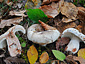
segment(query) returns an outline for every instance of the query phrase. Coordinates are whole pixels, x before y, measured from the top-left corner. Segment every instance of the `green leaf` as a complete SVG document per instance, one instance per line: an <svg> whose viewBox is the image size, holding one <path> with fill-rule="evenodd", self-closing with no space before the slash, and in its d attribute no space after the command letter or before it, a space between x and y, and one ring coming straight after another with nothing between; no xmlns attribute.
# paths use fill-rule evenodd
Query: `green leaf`
<svg viewBox="0 0 85 64"><path fill-rule="evenodd" d="M26 45L26 43L24 42L20 45L23 47L27 46Z"/></svg>
<svg viewBox="0 0 85 64"><path fill-rule="evenodd" d="M32 21L35 23L40 23L38 21L40 20L44 22L45 22L49 19L48 18L41 9L26 9L27 11L28 16L31 20Z"/></svg>
<svg viewBox="0 0 85 64"><path fill-rule="evenodd" d="M57 59L62 61L66 58L65 54L64 54L61 52L57 50L52 50L52 51L54 55Z"/></svg>

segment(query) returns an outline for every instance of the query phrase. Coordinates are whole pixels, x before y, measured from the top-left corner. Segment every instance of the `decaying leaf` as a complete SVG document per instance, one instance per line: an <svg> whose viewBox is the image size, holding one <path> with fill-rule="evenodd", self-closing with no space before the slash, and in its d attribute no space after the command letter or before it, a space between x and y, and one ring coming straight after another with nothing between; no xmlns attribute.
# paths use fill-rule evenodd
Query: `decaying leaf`
<svg viewBox="0 0 85 64"><path fill-rule="evenodd" d="M83 58L79 56L80 57L75 57L74 55L73 59L80 62L80 64L85 64L85 59L83 59Z"/></svg>
<svg viewBox="0 0 85 64"><path fill-rule="evenodd" d="M34 64L41 64L39 62L35 62Z"/></svg>
<svg viewBox="0 0 85 64"><path fill-rule="evenodd" d="M83 57L81 58L85 59L85 48L83 48L78 51L78 56Z"/></svg>
<svg viewBox="0 0 85 64"><path fill-rule="evenodd" d="M81 7L77 7L78 9L78 18L83 21L85 21L85 8Z"/></svg>
<svg viewBox="0 0 85 64"><path fill-rule="evenodd" d="M74 60L72 55L68 55L67 57L66 55L66 61L72 64L79 64Z"/></svg>
<svg viewBox="0 0 85 64"><path fill-rule="evenodd" d="M3 0L0 0L0 2L3 2Z"/></svg>
<svg viewBox="0 0 85 64"><path fill-rule="evenodd" d="M8 20L2 19L0 22L0 28L4 28L6 26L11 26L11 24L16 25L20 23L22 20L23 22L23 17L18 17L11 19L6 19Z"/></svg>
<svg viewBox="0 0 85 64"><path fill-rule="evenodd" d="M50 0L43 0L43 1L42 5L47 4L51 3L50 2Z"/></svg>
<svg viewBox="0 0 85 64"><path fill-rule="evenodd" d="M31 64L33 64L37 61L38 57L38 53L35 47L34 46L33 44L32 46L30 46L29 50L27 52L28 59L30 63Z"/></svg>
<svg viewBox="0 0 85 64"><path fill-rule="evenodd" d="M25 60L15 57L9 57L7 58L3 61L7 64L25 64Z"/></svg>
<svg viewBox="0 0 85 64"><path fill-rule="evenodd" d="M62 33L65 29L70 28L75 28L76 26L77 25L73 22L71 23L59 23L62 25L57 26L57 29Z"/></svg>
<svg viewBox="0 0 85 64"><path fill-rule="evenodd" d="M42 6L43 5L48 4L55 1L60 1L58 0L43 0Z"/></svg>
<svg viewBox="0 0 85 64"><path fill-rule="evenodd" d="M73 4L68 2L64 2L64 3L61 7L61 13L67 17L67 18L75 20L77 16L78 12L78 11L77 7Z"/></svg>
<svg viewBox="0 0 85 64"><path fill-rule="evenodd" d="M41 9L48 17L49 18L55 18L55 15L56 17L59 13L60 12L59 7L59 3L55 3L53 1L51 5L45 5L40 7L39 9Z"/></svg>
<svg viewBox="0 0 85 64"><path fill-rule="evenodd" d="M80 31L78 32L82 32L82 28L84 28L80 25L79 25L75 28L78 30Z"/></svg>
<svg viewBox="0 0 85 64"><path fill-rule="evenodd" d="M42 53L39 59L39 62L42 64L42 63L46 63L48 61L49 57L48 53L47 52L43 52L45 53Z"/></svg>
<svg viewBox="0 0 85 64"><path fill-rule="evenodd" d="M71 38L65 37L61 37L63 38L58 39L56 43L56 49L59 50L60 45L62 47L64 45L69 43L70 39Z"/></svg>
<svg viewBox="0 0 85 64"><path fill-rule="evenodd" d="M6 57L5 56L6 51L4 49L0 49L0 58L2 57Z"/></svg>
<svg viewBox="0 0 85 64"><path fill-rule="evenodd" d="M25 8L28 9L34 9L39 8L41 4L41 0L27 0L26 5L25 3Z"/></svg>
<svg viewBox="0 0 85 64"><path fill-rule="evenodd" d="M13 10L15 11L11 11L10 10L9 15L14 16L15 15L16 16L20 16L27 17L27 15L23 14L27 11L25 10L21 11L17 11Z"/></svg>
<svg viewBox="0 0 85 64"><path fill-rule="evenodd" d="M74 20L64 17L62 18L62 22L67 23L77 20L75 18Z"/></svg>
<svg viewBox="0 0 85 64"><path fill-rule="evenodd" d="M80 25L82 26L81 30L84 35L85 33L85 22L81 22Z"/></svg>

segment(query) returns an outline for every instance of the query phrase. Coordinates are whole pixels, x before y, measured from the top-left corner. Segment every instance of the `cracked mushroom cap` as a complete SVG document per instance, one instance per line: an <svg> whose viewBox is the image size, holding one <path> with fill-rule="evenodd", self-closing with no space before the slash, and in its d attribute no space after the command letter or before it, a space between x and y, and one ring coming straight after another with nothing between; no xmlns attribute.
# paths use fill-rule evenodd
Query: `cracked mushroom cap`
<svg viewBox="0 0 85 64"><path fill-rule="evenodd" d="M45 46L47 44L53 43L54 41L57 40L60 35L60 32L56 29L54 27L52 27L40 21L39 21L41 23L41 25L40 24L34 24L32 26L29 27L27 31L27 36L29 40L31 40L33 42ZM49 29L49 28L52 28L52 29ZM46 29L45 31L43 30ZM43 26L40 26L43 25ZM45 28L43 29L43 28ZM43 26L44 26L44 27ZM48 29L47 29L48 28Z"/></svg>
<svg viewBox="0 0 85 64"><path fill-rule="evenodd" d="M78 37L79 39L85 43L85 35L79 32L77 29L73 28L69 28L65 30L64 30L61 37L67 37L72 38L74 36Z"/></svg>
<svg viewBox="0 0 85 64"><path fill-rule="evenodd" d="M0 36L0 44L2 44L2 46L4 46L6 45L2 43L4 43L4 40L6 40L5 44L7 41L8 49L8 50L11 56L13 57L17 55L17 54L21 54L21 46L19 41L15 34L15 32L20 31L25 34L26 32L23 26L18 25L11 27L9 30ZM3 48L4 47L2 47L2 48Z"/></svg>

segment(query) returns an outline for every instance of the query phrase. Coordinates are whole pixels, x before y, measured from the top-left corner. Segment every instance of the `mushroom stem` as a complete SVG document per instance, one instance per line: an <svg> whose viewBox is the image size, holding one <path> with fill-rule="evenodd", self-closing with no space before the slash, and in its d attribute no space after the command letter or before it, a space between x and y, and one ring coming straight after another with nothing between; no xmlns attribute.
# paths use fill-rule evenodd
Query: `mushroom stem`
<svg viewBox="0 0 85 64"><path fill-rule="evenodd" d="M66 51L69 51L73 52L74 55L79 49L79 45L80 39L78 37L74 36L73 36L71 40L67 46L66 49Z"/></svg>

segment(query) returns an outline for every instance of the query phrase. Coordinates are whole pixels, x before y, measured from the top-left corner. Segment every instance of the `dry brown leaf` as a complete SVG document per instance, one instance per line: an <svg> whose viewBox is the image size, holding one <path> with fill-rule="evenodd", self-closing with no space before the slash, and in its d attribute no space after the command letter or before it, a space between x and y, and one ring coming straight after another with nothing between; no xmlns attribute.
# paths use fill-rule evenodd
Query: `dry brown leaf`
<svg viewBox="0 0 85 64"><path fill-rule="evenodd" d="M70 28L75 28L77 25L73 22L71 23L66 23L68 24L61 23L61 25L57 26L57 28L60 32L61 34L65 29Z"/></svg>
<svg viewBox="0 0 85 64"><path fill-rule="evenodd" d="M73 59L80 62L80 64L85 64L85 59L83 59L83 58L79 56L80 57L75 57L74 55Z"/></svg>
<svg viewBox="0 0 85 64"><path fill-rule="evenodd" d="M16 16L20 16L27 17L27 15L23 14L27 11L25 10L21 11L11 11L10 10L9 15L14 16L15 15Z"/></svg>
<svg viewBox="0 0 85 64"><path fill-rule="evenodd" d="M67 18L75 20L77 16L78 12L78 11L77 7L73 4L68 2L64 2L64 3L61 7L61 13L67 17Z"/></svg>
<svg viewBox="0 0 85 64"><path fill-rule="evenodd" d="M76 21L71 19L64 17L62 18L62 22L67 23L74 21Z"/></svg>
<svg viewBox="0 0 85 64"><path fill-rule="evenodd" d="M47 4L51 3L50 2L50 0L43 0L42 5Z"/></svg>
<svg viewBox="0 0 85 64"><path fill-rule="evenodd" d="M46 63L48 61L49 57L48 53L47 52L43 52L45 53L42 53L39 59L39 62L42 64L42 63Z"/></svg>
<svg viewBox="0 0 85 64"><path fill-rule="evenodd" d="M84 28L80 25L79 25L75 28L80 32L82 32L82 28Z"/></svg>
<svg viewBox="0 0 85 64"><path fill-rule="evenodd" d="M7 64L25 64L25 61L26 60L22 59L15 57L9 57L7 58L3 61Z"/></svg>
<svg viewBox="0 0 85 64"><path fill-rule="evenodd" d="M72 64L79 64L74 60L72 55L68 55L67 57L66 55L66 61Z"/></svg>
<svg viewBox="0 0 85 64"><path fill-rule="evenodd" d="M35 47L34 46L33 44L32 46L30 46L29 50L27 52L28 59L30 63L31 64L33 64L37 61L38 57L38 53Z"/></svg>
<svg viewBox="0 0 85 64"><path fill-rule="evenodd" d="M85 34L85 22L81 22L80 24L82 27L82 33Z"/></svg>
<svg viewBox="0 0 85 64"><path fill-rule="evenodd" d="M6 19L8 20L2 19L0 22L0 28L4 28L6 26L11 26L11 24L16 25L18 25L22 20L23 22L23 17L18 17L11 19Z"/></svg>
<svg viewBox="0 0 85 64"><path fill-rule="evenodd" d="M39 9L41 9L48 17L49 18L55 18L55 15L56 17L59 13L60 12L59 7L59 3L55 3L53 1L51 5L45 5L40 7Z"/></svg>
<svg viewBox="0 0 85 64"><path fill-rule="evenodd" d="M83 57L81 58L85 59L85 48L83 48L78 51L78 56Z"/></svg>
<svg viewBox="0 0 85 64"><path fill-rule="evenodd" d="M62 46L69 43L70 39L71 38L65 37L61 37L63 38L58 39L56 43L56 49L59 50L59 47L63 47Z"/></svg>
<svg viewBox="0 0 85 64"><path fill-rule="evenodd" d="M3 0L0 0L0 2L3 2Z"/></svg>
<svg viewBox="0 0 85 64"><path fill-rule="evenodd" d="M61 1L59 0L43 0L42 6L43 5L48 4L55 1Z"/></svg>
<svg viewBox="0 0 85 64"><path fill-rule="evenodd" d="M78 18L83 21L85 21L85 8L81 7L77 7L78 9Z"/></svg>

